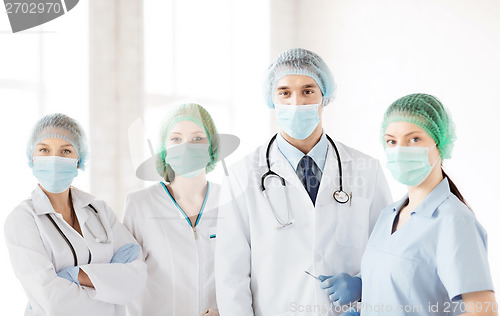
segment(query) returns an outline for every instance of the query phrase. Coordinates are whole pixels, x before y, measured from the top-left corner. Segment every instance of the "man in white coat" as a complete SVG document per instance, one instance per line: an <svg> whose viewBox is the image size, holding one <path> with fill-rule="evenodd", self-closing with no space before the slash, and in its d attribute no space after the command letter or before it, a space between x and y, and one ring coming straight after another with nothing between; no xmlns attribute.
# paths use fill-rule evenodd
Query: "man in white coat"
<svg viewBox="0 0 500 316"><path fill-rule="evenodd" d="M391 203L391 197L385 178L378 161L358 151L332 140L323 131L321 118L323 107L329 103L334 91L333 78L327 66L319 56L305 49L292 49L282 53L273 61L268 70L267 92L268 106L275 109L279 132L267 143L230 168L221 188L215 261L216 293L219 311L222 316L269 315L337 315L346 310L349 303L358 301L361 295L360 261L370 234L382 208Z"/></svg>

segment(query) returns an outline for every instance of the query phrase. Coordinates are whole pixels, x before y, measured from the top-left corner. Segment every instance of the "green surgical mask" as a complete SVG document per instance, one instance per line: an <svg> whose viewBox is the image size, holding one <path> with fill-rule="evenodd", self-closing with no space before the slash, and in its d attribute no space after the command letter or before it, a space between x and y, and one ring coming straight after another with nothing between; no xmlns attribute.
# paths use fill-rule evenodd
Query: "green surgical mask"
<svg viewBox="0 0 500 316"><path fill-rule="evenodd" d="M418 147L396 146L398 147L386 148L387 162L386 167L389 169L393 177L399 182L408 186L418 186L428 177L439 158L439 154L433 165L431 165L428 158L429 148L425 147Z"/></svg>
<svg viewBox="0 0 500 316"><path fill-rule="evenodd" d="M183 144L174 145L166 148L166 157L165 161L174 171L177 175L188 178L196 176L202 172L210 161L209 150L209 144L204 144L182 143Z"/></svg>

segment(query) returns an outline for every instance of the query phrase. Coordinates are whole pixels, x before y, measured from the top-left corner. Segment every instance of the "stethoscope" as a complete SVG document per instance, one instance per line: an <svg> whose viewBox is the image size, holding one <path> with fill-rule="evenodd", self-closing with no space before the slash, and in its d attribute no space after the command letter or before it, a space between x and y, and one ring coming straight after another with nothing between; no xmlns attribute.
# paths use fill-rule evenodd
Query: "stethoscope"
<svg viewBox="0 0 500 316"><path fill-rule="evenodd" d="M270 169L270 150L272 143L276 140L277 134L271 138L267 147L266 154L266 159L267 167L268 171L262 175L261 180L261 189L264 195L268 201L271 207L273 214L280 225L278 228L283 228L292 224L293 224L294 220L293 215L289 201L288 195L288 191L286 185L285 179ZM288 216L287 221L284 222L279 219L275 210L272 206L266 193L265 179L270 176L278 177L285 192L285 197L287 205L288 211ZM334 192L333 195L334 200L342 205L350 201L350 196L343 190L343 186L342 179L343 179L340 155L336 146L332 139L326 134L324 134L333 147L336 154L339 172L339 189Z"/></svg>
<svg viewBox="0 0 500 316"><path fill-rule="evenodd" d="M94 239L96 243L107 244L111 243L108 233L101 219L97 210L90 204L88 206L94 211L95 215L98 219L105 232L106 236L106 240L102 240L102 239L96 237L96 236L90 228L88 224L87 227L89 231ZM46 214L46 215L52 223L56 229L63 238L68 245L72 252L74 261L74 266L78 266L78 261L76 252L73 246L69 240L59 227L54 220L50 215L51 214ZM88 264L90 264L92 256L90 250L89 251L89 257Z"/></svg>

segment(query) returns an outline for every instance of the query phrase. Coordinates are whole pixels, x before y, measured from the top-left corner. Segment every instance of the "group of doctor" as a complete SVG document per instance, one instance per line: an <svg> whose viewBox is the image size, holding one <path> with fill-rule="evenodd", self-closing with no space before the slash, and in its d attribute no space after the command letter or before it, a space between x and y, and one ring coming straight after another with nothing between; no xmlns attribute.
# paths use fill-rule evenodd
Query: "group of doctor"
<svg viewBox="0 0 500 316"><path fill-rule="evenodd" d="M387 110L383 118L380 137L387 155L387 167L395 179L408 187L408 194L393 205L383 171L377 160L330 138L322 129L322 111L334 95L334 83L329 68L319 56L305 49L290 49L281 54L269 65L266 86L267 105L275 112L280 131L262 146L229 168L221 186L206 179L206 173L214 169L223 145L210 114L200 104L183 104L171 109L160 126L156 168L164 181L128 194L122 225L106 203L70 185L80 170L84 170L88 151L85 134L76 120L62 114L46 115L36 123L27 147L28 162L39 183L29 198L15 208L5 221L5 236L13 268L28 297L25 315L243 315L459 315L498 315L487 257L486 233L455 185L442 169L442 160L450 157L455 138L453 121L437 97L425 94L411 94L396 100Z"/></svg>

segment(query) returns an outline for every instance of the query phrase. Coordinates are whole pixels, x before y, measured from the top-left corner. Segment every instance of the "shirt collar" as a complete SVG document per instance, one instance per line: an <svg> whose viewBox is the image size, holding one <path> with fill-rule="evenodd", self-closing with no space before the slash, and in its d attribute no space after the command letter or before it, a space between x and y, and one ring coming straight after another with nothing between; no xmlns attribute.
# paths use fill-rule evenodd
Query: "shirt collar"
<svg viewBox="0 0 500 316"><path fill-rule="evenodd" d="M427 196L422 202L415 210L416 213L429 217L431 217L439 206L452 194L450 190L448 179L445 177Z"/></svg>
<svg viewBox="0 0 500 316"><path fill-rule="evenodd" d="M427 217L432 217L434 213L441 204L452 194L450 190L449 183L448 179L445 177L427 196L413 212ZM395 212L400 210L406 202L408 198L408 193L404 198L397 202L392 205L392 211Z"/></svg>
<svg viewBox="0 0 500 316"><path fill-rule="evenodd" d="M280 132L278 134L276 140L277 145L279 150L288 161L294 170L297 171L297 167L304 154L298 149L284 139ZM328 149L328 141L324 132L323 132L320 139L317 144L313 147L307 155L311 157L323 173L326 160Z"/></svg>
<svg viewBox="0 0 500 316"><path fill-rule="evenodd" d="M34 210L37 215L41 215L51 213L56 213L51 204L50 201L45 193L38 184L37 186L31 195L33 203ZM73 202L73 206L75 209L82 208L90 204L95 200L94 196L85 192L79 190L71 186L71 194Z"/></svg>

